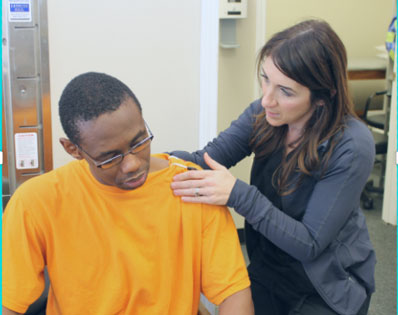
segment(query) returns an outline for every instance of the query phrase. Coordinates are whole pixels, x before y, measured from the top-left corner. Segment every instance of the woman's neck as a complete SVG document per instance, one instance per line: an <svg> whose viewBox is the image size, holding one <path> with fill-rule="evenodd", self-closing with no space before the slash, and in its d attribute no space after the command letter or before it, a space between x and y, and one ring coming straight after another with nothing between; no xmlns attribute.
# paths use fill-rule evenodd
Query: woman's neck
<svg viewBox="0 0 398 315"><path fill-rule="evenodd" d="M300 142L301 141L298 141L301 137L304 131L302 128L289 128L289 129L286 135L285 142L285 150L286 154L290 153Z"/></svg>

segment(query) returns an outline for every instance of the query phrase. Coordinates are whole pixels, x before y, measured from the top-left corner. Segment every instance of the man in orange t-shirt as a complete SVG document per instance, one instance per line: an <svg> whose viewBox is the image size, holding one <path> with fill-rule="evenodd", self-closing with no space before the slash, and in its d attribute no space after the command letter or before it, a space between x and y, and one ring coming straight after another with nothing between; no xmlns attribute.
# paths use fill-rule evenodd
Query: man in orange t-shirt
<svg viewBox="0 0 398 315"><path fill-rule="evenodd" d="M3 314L22 314L41 294L44 287L44 268L47 267L50 283L46 313L74 315L87 314L100 315L123 314L197 314L201 292L214 304L220 305L219 314L254 314L249 281L234 224L228 210L224 207L185 203L171 193L170 185L173 176L197 165L164 154L150 155L150 144L153 136L142 116L140 103L130 89L117 79L105 74L91 72L77 76L65 87L59 103L61 123L68 138L59 139L65 150L77 160L48 173L32 178L20 186L9 201L3 217Z"/></svg>

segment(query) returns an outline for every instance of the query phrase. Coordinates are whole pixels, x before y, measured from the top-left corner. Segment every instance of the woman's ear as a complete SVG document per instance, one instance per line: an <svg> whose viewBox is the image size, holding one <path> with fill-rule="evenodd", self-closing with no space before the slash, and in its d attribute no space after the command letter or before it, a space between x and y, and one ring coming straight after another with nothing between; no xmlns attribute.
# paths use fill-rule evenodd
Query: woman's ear
<svg viewBox="0 0 398 315"><path fill-rule="evenodd" d="M65 138L60 138L59 140L65 151L69 154L76 159L80 160L84 158L83 157L80 152L80 151L76 145L72 143L69 139Z"/></svg>

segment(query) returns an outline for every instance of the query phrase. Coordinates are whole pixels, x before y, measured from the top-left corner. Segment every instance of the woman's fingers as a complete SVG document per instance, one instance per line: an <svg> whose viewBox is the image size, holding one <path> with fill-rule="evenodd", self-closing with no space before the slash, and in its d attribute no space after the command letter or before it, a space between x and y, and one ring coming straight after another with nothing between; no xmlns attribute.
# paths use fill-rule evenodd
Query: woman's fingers
<svg viewBox="0 0 398 315"><path fill-rule="evenodd" d="M222 198L216 194L213 194L211 190L208 190L204 187L200 188L199 189L199 193L195 193L195 191L189 193L191 194L183 194L182 193L181 198L184 202L197 203L203 203L217 205L225 205L226 201ZM173 192L176 194L176 191Z"/></svg>
<svg viewBox="0 0 398 315"><path fill-rule="evenodd" d="M205 187L189 187L187 188L179 188L173 189L174 194L180 196L189 196L198 197L202 196L206 194L206 190Z"/></svg>
<svg viewBox="0 0 398 315"><path fill-rule="evenodd" d="M205 161L212 170L201 170L189 171L178 174L173 177L173 182L171 183L171 187L176 196L182 196L182 200L186 202L204 203L220 205L225 205L227 202L232 189L235 183L236 179L225 167L214 160L205 152L204 157Z"/></svg>
<svg viewBox="0 0 398 315"><path fill-rule="evenodd" d="M193 171L189 171L178 174L173 177L173 182L185 181L194 180L198 180L205 179L211 177L213 173L211 171L207 170L195 170ZM214 160L209 156L207 152L206 153L205 151L204 156L205 161L209 167L213 170L227 170L225 167ZM179 186L182 187L187 187L191 184L193 184L194 185L190 187L198 187L197 183L191 182L189 182L188 186ZM173 185L172 188L174 188Z"/></svg>
<svg viewBox="0 0 398 315"><path fill-rule="evenodd" d="M187 171L189 172L182 173L177 175L173 177L173 182L171 183L171 187L173 190L184 189L193 189L197 187L202 187L207 185L205 180L211 175L203 172L211 172L209 171ZM196 174L196 173L200 173L201 174Z"/></svg>
<svg viewBox="0 0 398 315"><path fill-rule="evenodd" d="M205 179L192 179L181 181L171 183L171 187L176 196L182 196L182 200L186 202L197 202L220 205L225 205L229 198L232 189L235 183L236 179L228 170L224 169L225 170L217 170L205 171L206 177Z"/></svg>
<svg viewBox="0 0 398 315"><path fill-rule="evenodd" d="M213 204L213 205L217 203L212 202L208 196L197 196L199 197L193 196L184 196L180 198L185 202L196 203L202 203Z"/></svg>

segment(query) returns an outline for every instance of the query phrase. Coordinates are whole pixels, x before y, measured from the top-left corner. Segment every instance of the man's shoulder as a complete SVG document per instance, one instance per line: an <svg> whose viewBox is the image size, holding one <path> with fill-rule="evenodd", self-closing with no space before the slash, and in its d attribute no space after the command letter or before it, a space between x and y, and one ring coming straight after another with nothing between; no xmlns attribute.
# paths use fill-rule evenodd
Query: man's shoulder
<svg viewBox="0 0 398 315"><path fill-rule="evenodd" d="M177 173L179 172L191 170L198 170L202 169L200 166L192 162L184 160L176 156L170 155L166 153L160 153L156 154L152 154L151 159L151 168L154 167L153 171L163 169L168 167L174 169Z"/></svg>
<svg viewBox="0 0 398 315"><path fill-rule="evenodd" d="M167 157L169 161L169 166L175 166L180 167L184 170L186 171L189 170L200 170L202 169L199 165L189 161L184 160L172 155L167 155Z"/></svg>
<svg viewBox="0 0 398 315"><path fill-rule="evenodd" d="M71 171L72 173L80 167L79 161L72 161L67 164L55 169L40 175L31 178L22 183L17 189L15 193L16 195L29 196L41 194L48 196L52 189L53 189L63 182L67 182L69 177L71 176Z"/></svg>
<svg viewBox="0 0 398 315"><path fill-rule="evenodd" d="M192 170L203 170L200 166L192 162L181 159L175 156L163 153L165 154L153 154L151 158L158 158L167 161L170 172L167 172L166 176L170 177L176 174ZM220 215L225 216L225 215L229 216L230 212L226 206L211 205L207 204L199 203L187 203L183 202L182 205L185 207L192 207L199 208L203 212L211 214L216 216Z"/></svg>
<svg viewBox="0 0 398 315"><path fill-rule="evenodd" d="M43 174L29 179L21 184L12 195L4 212L9 216L11 212L18 216L25 213L29 213L36 217L40 217L52 209L55 210L61 208L63 203L71 198L77 190L81 190L84 181L82 178L86 172L82 171L84 167L81 162L77 160Z"/></svg>

